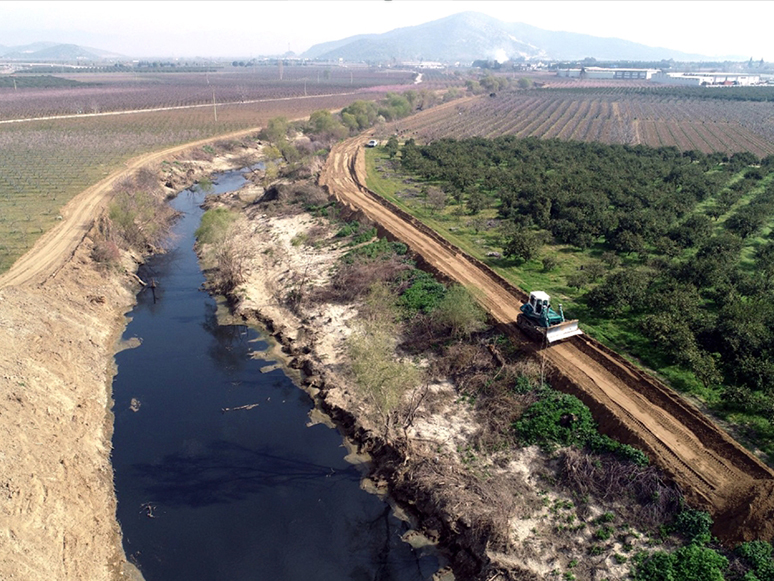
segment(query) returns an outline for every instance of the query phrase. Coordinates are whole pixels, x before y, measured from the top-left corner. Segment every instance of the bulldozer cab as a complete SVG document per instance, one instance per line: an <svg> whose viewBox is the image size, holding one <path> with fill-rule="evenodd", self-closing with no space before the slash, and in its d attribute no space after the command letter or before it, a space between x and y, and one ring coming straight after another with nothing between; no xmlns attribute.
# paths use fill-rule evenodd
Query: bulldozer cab
<svg viewBox="0 0 774 581"><path fill-rule="evenodd" d="M560 304L558 314L550 306L550 296L542 291L531 291L527 305L523 305L521 309L522 313L517 321L520 327L537 339L546 340L549 344L559 340L582 334L577 320L566 321Z"/></svg>
<svg viewBox="0 0 774 581"><path fill-rule="evenodd" d="M529 301L533 309L536 314L542 314L544 310L550 308L550 296L546 293L542 291L532 291L530 295Z"/></svg>

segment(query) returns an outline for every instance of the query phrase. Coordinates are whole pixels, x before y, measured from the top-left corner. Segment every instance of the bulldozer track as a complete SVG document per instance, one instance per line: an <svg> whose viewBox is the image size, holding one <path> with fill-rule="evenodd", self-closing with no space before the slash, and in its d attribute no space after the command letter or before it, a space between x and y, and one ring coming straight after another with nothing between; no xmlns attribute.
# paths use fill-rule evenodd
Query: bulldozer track
<svg viewBox="0 0 774 581"><path fill-rule="evenodd" d="M549 379L554 387L577 396L590 407L603 432L640 448L681 487L690 502L723 519L716 523L715 534L730 543L774 534L774 472L693 406L668 387L607 347L586 335L577 336L542 349L530 344L515 323L521 305L528 296L477 259L467 254L411 215L366 188L364 146L369 137L361 136L342 142L333 148L320 177L320 183L335 198L355 212L361 212L378 224L381 232L404 243L431 269L467 287L492 316L513 339L545 361ZM755 503L756 511L747 509Z"/></svg>

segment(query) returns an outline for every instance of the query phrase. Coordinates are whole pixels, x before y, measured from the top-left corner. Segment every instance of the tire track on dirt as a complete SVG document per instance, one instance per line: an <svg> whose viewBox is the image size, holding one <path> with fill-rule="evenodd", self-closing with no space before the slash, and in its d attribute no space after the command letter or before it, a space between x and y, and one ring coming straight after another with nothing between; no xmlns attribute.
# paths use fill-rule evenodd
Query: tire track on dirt
<svg viewBox="0 0 774 581"><path fill-rule="evenodd" d="M516 327L515 322L525 295L478 260L467 255L411 216L367 189L363 146L368 137L358 136L334 146L319 181L336 198L356 211L361 211L378 224L391 236L404 242L432 268L469 288L493 317L508 330L512 337L545 362L553 385L557 388L576 395L591 408L603 431L645 450L654 462L681 486L692 503L711 512L716 519L715 534L729 542L773 536L774 526L774 473L694 407L666 386L591 338L584 335L542 350L529 343ZM728 514L743 515L735 519L717 518ZM753 504L758 508L754 512L746 508Z"/></svg>

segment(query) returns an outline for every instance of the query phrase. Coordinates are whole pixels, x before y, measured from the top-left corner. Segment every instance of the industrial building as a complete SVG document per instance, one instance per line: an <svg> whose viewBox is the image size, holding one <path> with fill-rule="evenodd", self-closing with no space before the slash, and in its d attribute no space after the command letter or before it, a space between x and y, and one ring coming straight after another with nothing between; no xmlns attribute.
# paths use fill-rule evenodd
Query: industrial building
<svg viewBox="0 0 774 581"><path fill-rule="evenodd" d="M557 76L567 78L632 80L630 79L648 80L659 83L688 86L750 86L760 84L761 80L759 75L715 72L666 72L656 69L620 68L586 67L558 69Z"/></svg>
<svg viewBox="0 0 774 581"><path fill-rule="evenodd" d="M559 69L557 72L558 77L593 79L618 79L625 80L635 79L650 80L653 74L658 73L658 69L617 68L586 67L577 68Z"/></svg>
<svg viewBox="0 0 774 581"><path fill-rule="evenodd" d="M700 72L696 73L686 72L665 72L661 71L651 77L654 82L687 86L748 86L760 84L760 76L756 75L732 73Z"/></svg>

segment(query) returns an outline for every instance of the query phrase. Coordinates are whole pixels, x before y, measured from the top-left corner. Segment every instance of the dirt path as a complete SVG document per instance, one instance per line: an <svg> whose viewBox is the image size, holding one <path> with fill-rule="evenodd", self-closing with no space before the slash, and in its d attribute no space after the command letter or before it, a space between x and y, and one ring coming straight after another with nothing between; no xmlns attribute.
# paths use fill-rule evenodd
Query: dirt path
<svg viewBox="0 0 774 581"><path fill-rule="evenodd" d="M666 386L639 370L624 359L590 338L582 336L534 353L545 360L554 386L577 395L590 407L606 433L640 447L682 487L690 500L707 509L717 518L715 534L731 542L758 537L770 538L774 532L774 473L693 407ZM341 201L362 211L391 234L404 242L438 271L470 288L495 319L507 327L517 341L527 342L515 327L515 320L525 295L481 263L463 252L393 205L370 192L365 186L364 136L345 141L333 148L319 182ZM732 525L719 516L745 514ZM754 514L746 510L752 499L758 508Z"/></svg>
<svg viewBox="0 0 774 581"><path fill-rule="evenodd" d="M16 261L8 271L0 276L0 288L32 284L42 284L56 275L62 267L73 255L78 245L88 233L99 210L109 201L114 184L129 176L142 166L160 161L174 154L215 141L237 138L255 132L261 128L252 128L213 138L209 138L142 155L127 162L124 168L115 172L70 200L61 211L63 221L40 237L29 251Z"/></svg>

